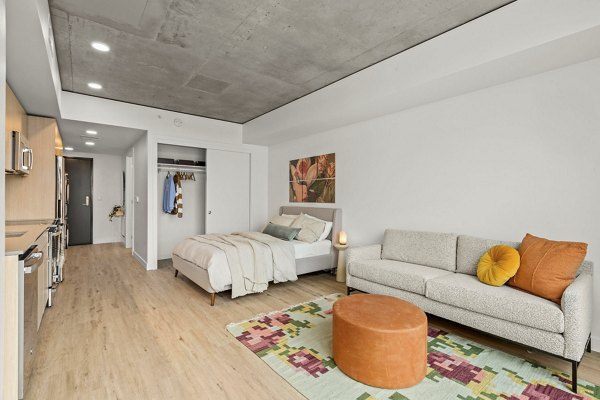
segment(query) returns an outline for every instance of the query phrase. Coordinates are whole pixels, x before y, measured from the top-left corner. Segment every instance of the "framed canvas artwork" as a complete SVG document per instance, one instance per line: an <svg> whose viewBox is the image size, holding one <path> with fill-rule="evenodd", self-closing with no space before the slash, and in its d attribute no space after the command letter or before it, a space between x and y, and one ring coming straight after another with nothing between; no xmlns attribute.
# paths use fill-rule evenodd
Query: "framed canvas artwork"
<svg viewBox="0 0 600 400"><path fill-rule="evenodd" d="M299 159L290 161L289 168L289 202L295 202L324 203L335 203L335 186L336 170L335 153L321 155Z"/></svg>

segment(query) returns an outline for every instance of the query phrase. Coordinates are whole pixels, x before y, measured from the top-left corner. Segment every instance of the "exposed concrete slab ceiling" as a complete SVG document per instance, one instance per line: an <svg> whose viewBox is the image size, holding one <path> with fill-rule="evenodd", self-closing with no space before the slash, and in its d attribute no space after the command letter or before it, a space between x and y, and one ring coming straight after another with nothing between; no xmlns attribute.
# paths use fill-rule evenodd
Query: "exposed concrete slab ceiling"
<svg viewBox="0 0 600 400"><path fill-rule="evenodd" d="M276 1L272 0L50 0L63 90L239 123L243 123L303 96L375 63L511 2L511 0L349 0L342 1L306 0ZM100 53L90 48L91 41L101 41L111 46L111 53ZM101 91L90 90L86 83L94 81L104 85Z"/></svg>

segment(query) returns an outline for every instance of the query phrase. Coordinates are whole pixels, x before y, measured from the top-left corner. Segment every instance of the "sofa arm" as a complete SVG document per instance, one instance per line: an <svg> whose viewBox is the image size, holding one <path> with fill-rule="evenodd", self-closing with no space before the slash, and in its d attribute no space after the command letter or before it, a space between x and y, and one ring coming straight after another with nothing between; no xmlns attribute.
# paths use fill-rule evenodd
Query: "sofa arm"
<svg viewBox="0 0 600 400"><path fill-rule="evenodd" d="M561 307L564 314L565 321L564 339L565 337L565 350L564 357L570 360L579 361L583 355L588 340L591 333L592 320L593 290L593 279L591 274L584 273L579 275L571 285L567 288L563 294L561 302Z"/></svg>

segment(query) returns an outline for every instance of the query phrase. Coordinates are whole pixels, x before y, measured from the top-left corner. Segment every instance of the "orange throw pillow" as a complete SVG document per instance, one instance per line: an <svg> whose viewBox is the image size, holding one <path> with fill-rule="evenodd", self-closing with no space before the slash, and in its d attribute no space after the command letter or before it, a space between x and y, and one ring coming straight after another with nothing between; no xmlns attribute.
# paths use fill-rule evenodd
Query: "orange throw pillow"
<svg viewBox="0 0 600 400"><path fill-rule="evenodd" d="M515 276L509 280L508 285L534 294L560 304L563 292L574 280L578 269L584 260L587 252L587 243L553 241L527 234L519 247L521 259L520 266Z"/></svg>

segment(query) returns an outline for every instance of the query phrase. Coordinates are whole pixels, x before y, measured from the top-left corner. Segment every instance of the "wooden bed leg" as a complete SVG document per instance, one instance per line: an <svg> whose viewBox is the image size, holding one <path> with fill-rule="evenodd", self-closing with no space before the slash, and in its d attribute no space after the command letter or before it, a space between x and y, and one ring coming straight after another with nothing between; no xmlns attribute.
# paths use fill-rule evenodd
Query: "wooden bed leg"
<svg viewBox="0 0 600 400"><path fill-rule="evenodd" d="M174 277L177 277L178 276L178 272L179 272L176 268L175 270Z"/></svg>
<svg viewBox="0 0 600 400"><path fill-rule="evenodd" d="M211 306L214 306L215 305L216 297L216 293L211 293Z"/></svg>

